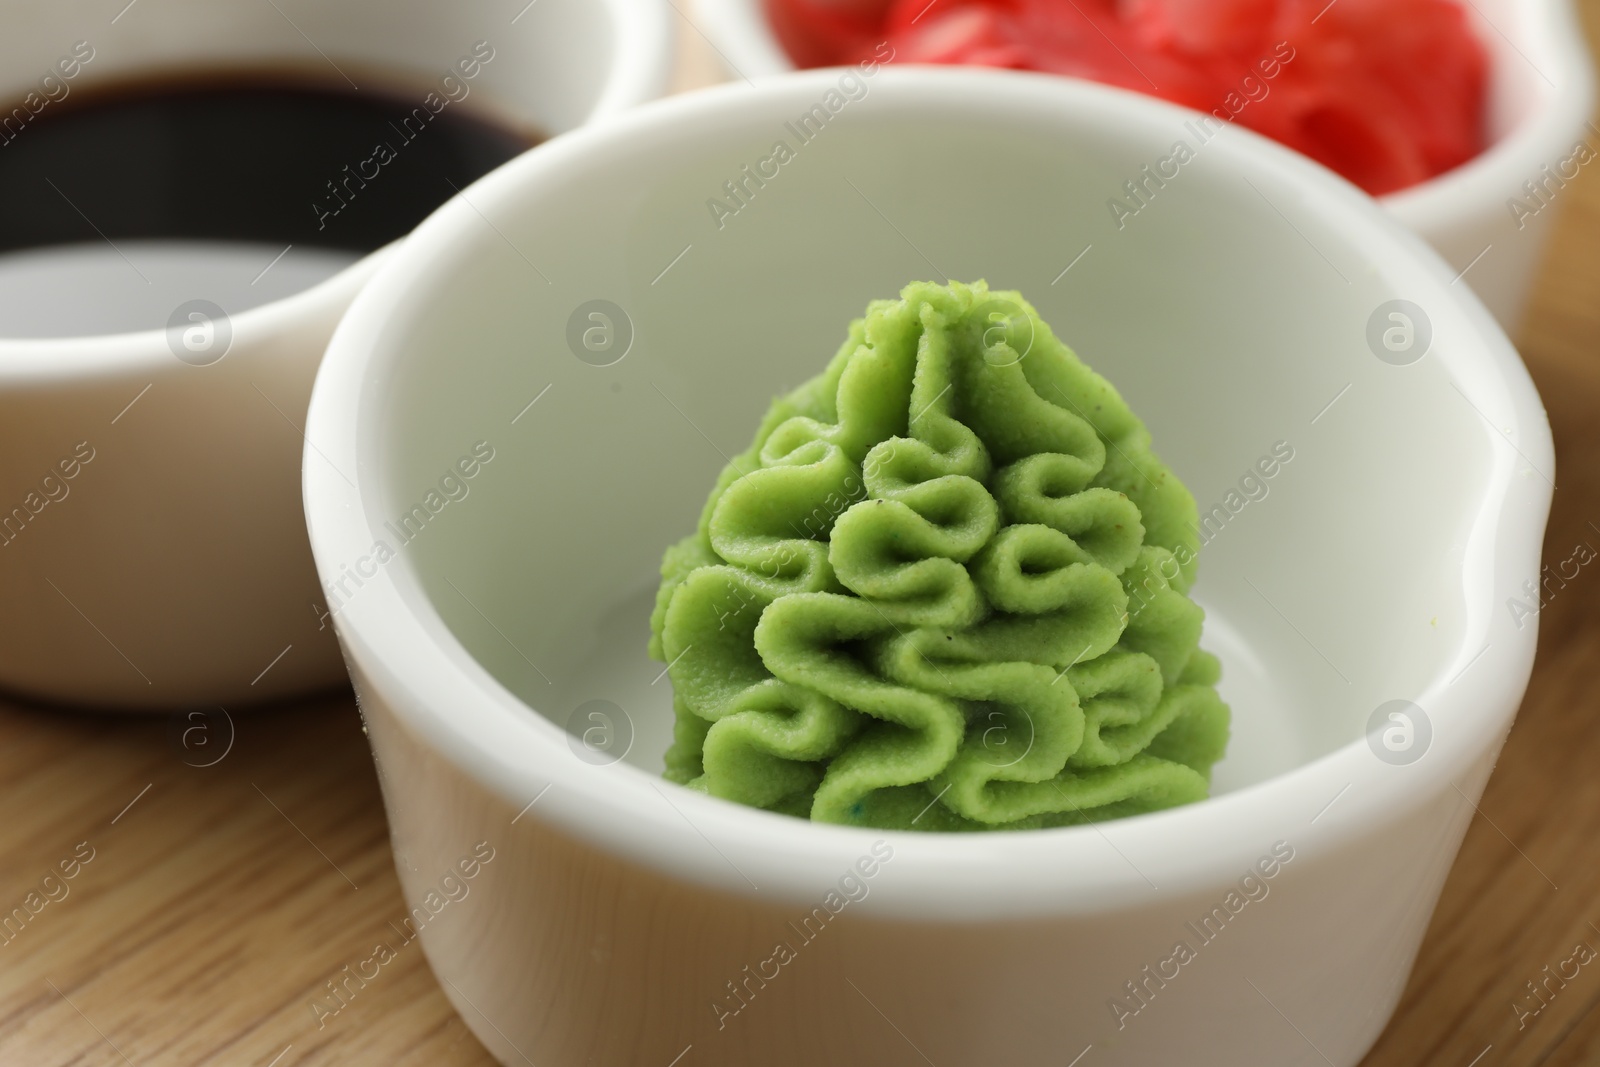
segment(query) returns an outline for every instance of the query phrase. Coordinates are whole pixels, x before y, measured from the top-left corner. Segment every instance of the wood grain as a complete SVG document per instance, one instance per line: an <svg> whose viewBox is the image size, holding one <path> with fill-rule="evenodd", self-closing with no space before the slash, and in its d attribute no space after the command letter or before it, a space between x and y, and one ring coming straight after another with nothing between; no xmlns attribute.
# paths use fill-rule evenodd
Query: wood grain
<svg viewBox="0 0 1600 1067"><path fill-rule="evenodd" d="M209 768L176 740L172 721L70 714L0 703L0 916L28 901L48 873L76 870L25 925L0 947L0 1065L144 1067L217 1063L286 1067L318 1064L489 1067L493 1062L444 1000L416 945L408 945L336 1015L319 1017L312 1004L346 965L365 959L378 941L401 942L393 926L403 914L374 773L353 702L343 693L234 717L232 748ZM1447 885L1397 1015L1366 1061L1366 1067L1545 1065L1563 1067L1600 1063L1600 958L1568 980L1547 979L1582 943L1600 950L1600 701L1593 682L1600 653L1600 566L1561 587L1540 616L1541 644L1532 687ZM1600 183L1587 172L1562 192L1562 222L1519 344L1545 399L1556 436L1559 476L1545 558L1566 560L1580 542L1600 549ZM717 80L717 66L703 39L682 18L678 90ZM222 745L227 727L213 722L208 743ZM1600 0L1586 0L1592 28ZM1544 981L1539 1000L1527 983Z"/></svg>

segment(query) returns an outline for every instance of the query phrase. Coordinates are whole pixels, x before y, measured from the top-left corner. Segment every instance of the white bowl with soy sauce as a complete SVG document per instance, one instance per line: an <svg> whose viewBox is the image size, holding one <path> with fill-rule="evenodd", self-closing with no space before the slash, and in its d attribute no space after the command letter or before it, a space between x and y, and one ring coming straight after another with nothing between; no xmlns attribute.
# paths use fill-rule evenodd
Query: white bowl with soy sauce
<svg viewBox="0 0 1600 1067"><path fill-rule="evenodd" d="M335 322L394 242L464 186L548 136L609 117L664 91L672 54L668 7L659 0L422 3L142 0L124 5L74 1L48 5L0 4L0 373L0 677L0 691L33 700L105 710L220 705L267 700L341 683L345 677L306 540L299 493L302 429L313 376Z"/></svg>
<svg viewBox="0 0 1600 1067"><path fill-rule="evenodd" d="M1301 156L1243 129L1224 130L1164 193L1165 209L1119 231L1103 209L1111 190L1169 151L1191 114L1151 99L1066 79L968 68L812 71L668 100L554 142L487 177L421 225L357 298L330 343L309 410L304 480L308 527L374 750L408 915L447 997L501 1063L730 1067L1356 1065L1395 1010L1431 912L1528 681L1537 629L1505 608L1538 566L1554 476L1552 440L1533 384L1498 324L1443 260L1370 198ZM672 679L646 651L663 550L693 528L719 470L749 442L771 399L819 372L869 301L931 277L1019 290L1081 359L1116 386L1200 506L1202 646L1218 655L1233 734L1206 801L1080 827L980 833L877 831L811 822L726 801L661 779L674 721ZM488 854L466 899L442 908L435 886L469 855Z"/></svg>

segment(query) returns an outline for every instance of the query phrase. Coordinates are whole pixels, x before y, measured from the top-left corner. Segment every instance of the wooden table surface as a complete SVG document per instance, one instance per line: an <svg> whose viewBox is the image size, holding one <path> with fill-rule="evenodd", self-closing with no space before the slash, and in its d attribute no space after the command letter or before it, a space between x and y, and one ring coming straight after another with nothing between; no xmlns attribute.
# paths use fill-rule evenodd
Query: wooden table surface
<svg viewBox="0 0 1600 1067"><path fill-rule="evenodd" d="M39 911L9 942L0 934L0 1066L257 1064L492 1066L492 1060L445 1001L418 948L408 946L337 1015L318 1019L310 1003L345 965L362 959L406 912L395 877L377 784L353 700L341 693L233 717L232 746L209 767L228 739L226 724L77 714L0 703L0 916L31 899ZM1600 1064L1600 958L1538 1001L1527 986L1600 939L1600 704L1589 683L1600 662L1600 575L1586 567L1542 611L1539 656L1527 698L1447 885L1398 1012L1365 1067L1547 1065ZM1561 192L1563 219L1519 343L1544 398L1555 433L1559 474L1545 558L1560 561L1585 542L1600 550L1600 180L1587 172ZM679 89L715 80L717 67L703 40L680 17ZM1600 25L1600 0L1585 0L1590 26Z"/></svg>

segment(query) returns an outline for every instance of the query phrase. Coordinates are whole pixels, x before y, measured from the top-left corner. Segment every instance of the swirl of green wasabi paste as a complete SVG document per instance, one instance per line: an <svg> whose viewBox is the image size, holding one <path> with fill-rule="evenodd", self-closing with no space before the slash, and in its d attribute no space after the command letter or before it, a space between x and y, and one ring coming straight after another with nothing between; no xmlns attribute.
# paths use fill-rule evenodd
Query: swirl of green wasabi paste
<svg viewBox="0 0 1600 1067"><path fill-rule="evenodd" d="M665 552L650 653L669 665L676 711L675 740L666 756L666 778L739 803L831 823L926 830L1018 829L1066 825L1161 809L1203 799L1228 737L1229 710L1215 692L1219 663L1199 648L1203 611L1186 595L1195 575L1198 540L1194 499L1150 448L1149 434L1111 385L1080 362L1016 292L991 292L979 284L913 283L895 300L874 301L822 374L772 403L751 447L721 472L694 534Z"/></svg>

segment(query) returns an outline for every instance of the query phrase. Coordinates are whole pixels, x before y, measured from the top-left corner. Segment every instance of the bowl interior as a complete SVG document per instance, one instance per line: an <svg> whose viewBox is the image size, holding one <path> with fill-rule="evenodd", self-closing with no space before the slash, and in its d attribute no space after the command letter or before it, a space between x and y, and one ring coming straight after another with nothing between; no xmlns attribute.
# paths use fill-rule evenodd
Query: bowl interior
<svg viewBox="0 0 1600 1067"><path fill-rule="evenodd" d="M671 684L644 652L660 553L691 529L719 468L748 443L771 396L819 371L867 303L919 278L978 280L1022 291L1068 345L1121 390L1209 518L1195 595L1208 612L1205 646L1221 656L1236 725L1217 791L1259 782L1358 739L1379 702L1417 694L1461 658L1468 628L1463 548L1488 495L1498 442L1447 368L1452 353L1482 345L1434 262L1360 197L1250 134L1230 129L1205 142L1177 110L1092 87L1018 75L882 73L842 85L834 71L731 95L674 121L673 104L642 120L552 143L472 188L422 292L387 323L378 345L394 353L362 404L377 413L377 491L364 497L378 544L338 572L367 574L397 553L462 646L532 710L574 733L595 726L584 705L605 699L622 711L628 763L656 773L671 731ZM1375 310L1396 298L1433 310L1429 353L1405 366L1377 358L1367 336ZM1123 184L1178 168L1136 202ZM817 131L799 124L815 102L827 118ZM1185 164L1162 164L1182 140L1194 153ZM359 581L336 582L340 598L359 596ZM1271 478L1257 465L1277 453Z"/></svg>

